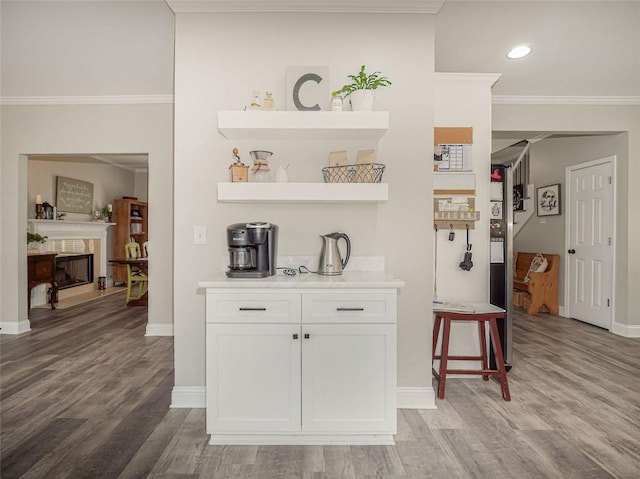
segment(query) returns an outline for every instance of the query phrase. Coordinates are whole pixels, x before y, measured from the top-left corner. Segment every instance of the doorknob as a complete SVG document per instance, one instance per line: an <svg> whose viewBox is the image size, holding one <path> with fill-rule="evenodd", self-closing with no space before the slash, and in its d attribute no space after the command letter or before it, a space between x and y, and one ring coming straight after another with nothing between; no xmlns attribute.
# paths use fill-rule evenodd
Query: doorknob
<svg viewBox="0 0 640 479"><path fill-rule="evenodd" d="M569 249L568 252L570 254L575 254L576 250L575 252L575 249Z"/></svg>

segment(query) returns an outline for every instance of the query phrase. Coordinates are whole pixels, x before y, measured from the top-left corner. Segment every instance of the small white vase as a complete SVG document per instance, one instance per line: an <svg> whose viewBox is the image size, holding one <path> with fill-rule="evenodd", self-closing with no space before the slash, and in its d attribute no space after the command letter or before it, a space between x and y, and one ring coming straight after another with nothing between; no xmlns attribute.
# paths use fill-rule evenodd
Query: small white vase
<svg viewBox="0 0 640 479"><path fill-rule="evenodd" d="M351 103L352 109L354 111L366 110L367 111L373 110L373 107L375 95L375 90L355 90L349 95Z"/></svg>

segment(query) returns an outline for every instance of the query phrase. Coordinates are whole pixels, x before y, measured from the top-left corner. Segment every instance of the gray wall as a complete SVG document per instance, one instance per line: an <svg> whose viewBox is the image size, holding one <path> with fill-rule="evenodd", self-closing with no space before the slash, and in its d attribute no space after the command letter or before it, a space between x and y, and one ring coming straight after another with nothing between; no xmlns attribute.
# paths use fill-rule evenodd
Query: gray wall
<svg viewBox="0 0 640 479"><path fill-rule="evenodd" d="M131 195L135 193L133 172L104 163L88 163L66 162L62 156L60 161L45 161L29 159L28 164L28 181L27 185L28 199L28 218L35 218L34 203L36 194L41 194L44 201L48 201L51 205L56 205L56 175L88 182L93 184L94 210L102 207L113 202L113 198L120 198L124 195ZM75 219L81 221L86 221L91 219L89 215L67 213L65 219Z"/></svg>
<svg viewBox="0 0 640 479"><path fill-rule="evenodd" d="M564 263L565 251L565 171L567 167L606 157L615 155L619 158L624 158L627 154L628 135L624 133L615 135L597 136L585 136L565 138L554 138L535 143L531 146L531 183L538 187L557 183L561 183L561 215L541 217L533 216L514 241L514 251L540 252L561 255L561 261L559 275L559 304L564 306L565 267Z"/></svg>
<svg viewBox="0 0 640 479"><path fill-rule="evenodd" d="M617 223L614 241L616 246L616 316L614 320L614 327L621 334L640 338L640 317L637 313L640 309L640 263L640 249L632 247L640 236L640 223L638 219L637 206L640 202L640 122L640 106L567 105L515 104L493 105L493 127L494 131L531 132L627 132L627 142L624 136L618 138L623 144L617 165L616 195Z"/></svg>

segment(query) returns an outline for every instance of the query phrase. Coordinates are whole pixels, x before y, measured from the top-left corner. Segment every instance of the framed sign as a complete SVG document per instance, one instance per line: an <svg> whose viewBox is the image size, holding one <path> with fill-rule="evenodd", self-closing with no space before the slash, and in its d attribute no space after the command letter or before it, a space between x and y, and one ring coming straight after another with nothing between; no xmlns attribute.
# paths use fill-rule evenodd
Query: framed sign
<svg viewBox="0 0 640 479"><path fill-rule="evenodd" d="M56 207L58 212L82 213L91 214L93 207L93 193L94 185L88 182L57 176L56 179Z"/></svg>
<svg viewBox="0 0 640 479"><path fill-rule="evenodd" d="M554 184L537 188L537 216L545 216L560 215L561 211L560 207L561 203L560 198L560 184Z"/></svg>

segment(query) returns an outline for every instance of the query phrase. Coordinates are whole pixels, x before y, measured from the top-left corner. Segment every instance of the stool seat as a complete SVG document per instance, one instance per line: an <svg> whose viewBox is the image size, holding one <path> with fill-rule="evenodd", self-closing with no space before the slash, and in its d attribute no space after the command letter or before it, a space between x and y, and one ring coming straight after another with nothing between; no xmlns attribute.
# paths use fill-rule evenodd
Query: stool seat
<svg viewBox="0 0 640 479"><path fill-rule="evenodd" d="M505 318L505 312L500 308L490 305L476 305L469 311L434 311L434 321L432 345L432 373L438 383L437 397L444 400L447 374L458 374L481 375L486 382L490 376L495 376L500 383L504 400L511 401L504 359L496 320ZM451 321L477 322L479 330L480 356L469 356L449 355L449 348ZM473 361L481 361L481 370L448 369L448 360ZM485 330L485 323L489 323L490 339L494 350L497 370L489 369ZM444 321L441 351L438 355L436 351L441 325ZM433 365L434 360L441 360L438 372Z"/></svg>

